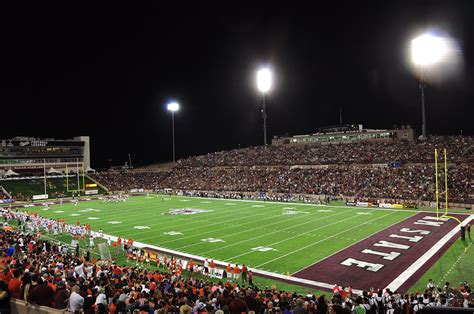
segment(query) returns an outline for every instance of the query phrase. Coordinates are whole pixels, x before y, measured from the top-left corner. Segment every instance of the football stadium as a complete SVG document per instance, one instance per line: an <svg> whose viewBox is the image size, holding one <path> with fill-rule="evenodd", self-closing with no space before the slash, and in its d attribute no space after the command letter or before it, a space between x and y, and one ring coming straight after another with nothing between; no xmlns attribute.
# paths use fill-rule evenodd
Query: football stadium
<svg viewBox="0 0 474 314"><path fill-rule="evenodd" d="M165 38L174 32L162 27L162 8L145 6L134 22L145 20L146 30L131 27L129 33L110 29L102 24L113 18L102 14L85 31L98 40L88 48L111 39L115 33L120 44L104 45L104 52L93 52L95 62L80 62L79 70L65 71L76 63L62 58L55 77L24 79L23 96L13 93L20 103L36 99L44 108L5 107L5 126L0 134L0 210L3 218L0 234L0 313L358 313L474 313L474 252L471 229L474 224L474 141L471 110L472 92L461 68L470 69L468 33L450 29L456 36L432 27L409 40L410 69L368 70L367 93L362 93L357 70L379 61L369 58L341 66L347 73L348 93L353 93L348 105L341 90L314 80L298 89L303 79L315 74L315 69L296 52L290 56L302 64L290 62L277 52L290 45L300 26L326 35L313 21L272 20L277 12L261 13L208 24L211 30L225 25L223 32L246 47L214 55L194 50L202 43L197 38L215 38L217 47L228 42L216 32L198 31L202 25L187 20L176 33L197 35L188 39L195 54L189 63L181 56L161 55L147 59L149 49L156 52L163 47L150 41L156 31ZM230 105L245 99L247 85L238 85L250 75L258 108L248 115L211 98L226 95ZM233 53L244 59L254 54L269 55L256 66L242 62L231 71L222 61ZM467 10L446 4L433 7L450 11L445 18L461 28ZM399 3L398 10L383 6L377 10L386 20L408 14L409 8ZM249 49L269 33L273 35L271 53ZM377 35L393 33L393 28L374 30L367 20L358 27ZM335 47L366 53L365 40L350 47L337 43ZM353 10L342 8L337 14L342 20L354 18ZM197 81L192 72L200 72L205 59L211 69ZM190 74L177 89L174 75ZM329 95L345 105L335 105L316 94ZM108 63L109 58L124 60L122 69ZM224 83L222 72L232 71L232 82ZM330 49L322 53L328 58L342 56ZM76 99L68 97L84 88L89 89ZM299 73L295 79L283 78L283 73ZM100 108L104 99L118 106ZM411 77L410 90L400 78ZM294 95L295 115L288 106ZM255 32L255 25L264 26L264 33ZM458 83L457 75L465 78L465 84ZM70 99L71 106L63 106L64 99ZM130 24L119 20L117 27ZM141 83L131 83L139 75Z"/></svg>

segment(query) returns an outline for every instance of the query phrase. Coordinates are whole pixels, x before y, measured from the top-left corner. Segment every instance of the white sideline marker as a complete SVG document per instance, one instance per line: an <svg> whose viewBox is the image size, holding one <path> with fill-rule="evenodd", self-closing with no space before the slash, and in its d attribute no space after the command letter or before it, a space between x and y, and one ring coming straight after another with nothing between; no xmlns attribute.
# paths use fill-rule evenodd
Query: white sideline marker
<svg viewBox="0 0 474 314"><path fill-rule="evenodd" d="M460 226L458 225L448 233L435 244L424 254L396 278L386 287L393 291L397 290L401 286L417 271L432 257L460 230ZM465 225L472 220L474 220L474 216L470 214L462 223L462 225Z"/></svg>

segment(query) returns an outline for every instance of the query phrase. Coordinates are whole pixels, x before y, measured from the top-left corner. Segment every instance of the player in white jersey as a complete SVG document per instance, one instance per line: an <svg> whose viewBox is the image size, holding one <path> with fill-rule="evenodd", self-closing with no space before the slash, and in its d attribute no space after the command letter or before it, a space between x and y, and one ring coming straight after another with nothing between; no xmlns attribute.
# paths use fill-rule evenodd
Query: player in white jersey
<svg viewBox="0 0 474 314"><path fill-rule="evenodd" d="M90 249L93 249L94 247L94 237L92 234L89 238L89 245Z"/></svg>

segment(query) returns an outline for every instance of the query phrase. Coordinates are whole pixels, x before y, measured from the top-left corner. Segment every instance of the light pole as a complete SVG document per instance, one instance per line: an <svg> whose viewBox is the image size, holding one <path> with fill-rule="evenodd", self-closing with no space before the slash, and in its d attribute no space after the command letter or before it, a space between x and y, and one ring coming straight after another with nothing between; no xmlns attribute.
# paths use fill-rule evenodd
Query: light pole
<svg viewBox="0 0 474 314"><path fill-rule="evenodd" d="M420 85L422 112L422 139L427 139L426 115L425 106L425 85L424 74L425 68L433 64L440 62L446 53L447 49L447 44L445 39L441 37L437 37L430 34L425 34L416 38L411 41L411 50L412 62L420 68Z"/></svg>
<svg viewBox="0 0 474 314"><path fill-rule="evenodd" d="M179 110L179 104L176 102L172 102L167 105L167 108L170 112L171 110L172 120L172 134L173 152L173 162L177 161L176 160L175 155L175 141L174 122L174 113Z"/></svg>
<svg viewBox="0 0 474 314"><path fill-rule="evenodd" d="M271 71L267 68L261 68L257 73L257 85L258 89L262 92L262 107L263 127L264 145L267 146L267 127L266 123L267 117L266 112L265 93L269 91L271 87L272 83L272 75Z"/></svg>

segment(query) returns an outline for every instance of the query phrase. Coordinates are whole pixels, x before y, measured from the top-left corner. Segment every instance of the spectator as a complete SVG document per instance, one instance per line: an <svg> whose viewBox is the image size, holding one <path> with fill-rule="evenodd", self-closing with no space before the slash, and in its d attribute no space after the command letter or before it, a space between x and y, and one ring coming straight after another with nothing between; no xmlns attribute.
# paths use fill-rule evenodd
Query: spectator
<svg viewBox="0 0 474 314"><path fill-rule="evenodd" d="M2 313L9 314L11 309L10 308L10 297L7 285L4 281L0 281L0 313Z"/></svg>

